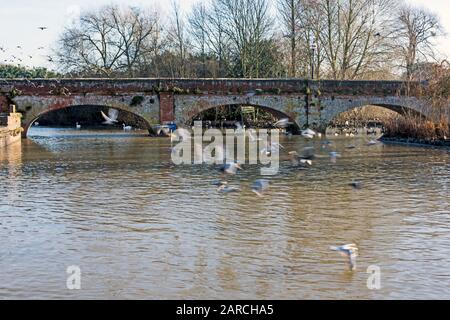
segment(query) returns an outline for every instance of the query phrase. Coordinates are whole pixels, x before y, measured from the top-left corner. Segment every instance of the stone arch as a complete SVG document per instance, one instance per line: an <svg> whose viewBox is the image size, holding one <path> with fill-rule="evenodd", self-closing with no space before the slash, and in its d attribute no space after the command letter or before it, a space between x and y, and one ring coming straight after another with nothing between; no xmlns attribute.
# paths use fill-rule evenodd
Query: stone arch
<svg viewBox="0 0 450 320"><path fill-rule="evenodd" d="M348 111L370 105L385 108L396 112L400 114L405 114L409 112L413 115L428 118L430 113L430 108L425 101L412 97L381 97L377 98L342 98L328 99L320 102L324 109L320 131L325 132L326 128L330 122L340 114Z"/></svg>
<svg viewBox="0 0 450 320"><path fill-rule="evenodd" d="M196 116L207 110L224 106L234 106L243 105L261 108L279 116L289 118L294 123L294 127L298 130L302 127L299 120L303 116L304 108L304 96L293 96L257 95L250 96L238 95L233 96L177 96L175 100L175 118L178 124L189 125Z"/></svg>
<svg viewBox="0 0 450 320"><path fill-rule="evenodd" d="M297 123L295 118L293 118L289 115L283 112L273 108L259 105L251 104L245 104L245 106L249 106L262 109L276 116L280 119L285 118L289 118L293 124L294 129L295 133L300 131L300 127ZM188 123L192 123L198 115L206 111L217 108L221 107L234 106L241 106L241 104L230 104L226 105L219 105L208 108L201 111L195 115L191 117L188 121Z"/></svg>
<svg viewBox="0 0 450 320"><path fill-rule="evenodd" d="M24 116L21 122L25 128L24 134L26 133L31 123L38 117L47 112L54 111L73 106L95 106L108 107L132 113L144 119L149 128L149 132L153 134L151 125L157 124L159 120L159 101L156 95L137 94L129 95L108 95L87 94L83 95L70 95L66 96L62 95L47 95L37 98L32 95L21 95L14 98L14 102L19 112L23 112ZM132 104L136 96L142 97L138 104Z"/></svg>
<svg viewBox="0 0 450 320"><path fill-rule="evenodd" d="M128 108L124 108L116 105L98 104L63 104L56 107L45 109L32 116L27 122L23 123L23 129L24 127L23 136L26 138L29 130L33 123L37 120L44 115L52 112L56 112L60 110L76 107L88 107L103 108L103 107L116 109L122 112L130 113L142 120L146 127L150 134L154 134L153 128L147 119L138 113L132 111Z"/></svg>

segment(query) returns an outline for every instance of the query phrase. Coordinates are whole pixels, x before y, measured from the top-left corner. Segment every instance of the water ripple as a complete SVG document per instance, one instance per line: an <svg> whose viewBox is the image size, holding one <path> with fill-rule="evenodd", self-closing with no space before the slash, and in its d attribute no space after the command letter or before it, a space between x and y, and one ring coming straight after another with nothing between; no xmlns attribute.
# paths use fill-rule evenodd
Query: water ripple
<svg viewBox="0 0 450 320"><path fill-rule="evenodd" d="M262 199L249 190L252 183L259 176L259 166L245 166L238 176L229 178L229 184L240 189L240 193L220 194L211 184L218 176L217 168L210 166L176 166L171 163L168 140L143 137L54 136L31 139L0 158L0 298L173 298L244 298L257 299L284 298L288 299L449 298L450 211L449 200L450 156L443 150L389 145L369 147L357 139L358 149L344 150L349 141L335 140L332 148L343 153L336 163L331 163L319 141L313 143L321 156L308 171L291 168L287 154L282 154L280 174L269 178L270 188ZM342 258L329 250L329 245L356 242L360 249L359 272L347 273ZM70 265L80 265L83 273L82 291L74 292L65 289L66 269ZM365 268L375 264L382 268L382 290L367 290ZM300 137L282 141L288 150L300 150L307 145ZM363 181L364 188L354 191L348 184L353 180Z"/></svg>

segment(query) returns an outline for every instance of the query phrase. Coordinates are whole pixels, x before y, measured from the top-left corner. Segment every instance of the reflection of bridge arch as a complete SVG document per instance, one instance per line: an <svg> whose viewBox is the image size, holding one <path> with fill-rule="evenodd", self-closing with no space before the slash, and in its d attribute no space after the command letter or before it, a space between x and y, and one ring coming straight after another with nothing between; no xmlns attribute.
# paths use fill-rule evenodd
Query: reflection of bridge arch
<svg viewBox="0 0 450 320"><path fill-rule="evenodd" d="M61 110L73 108L78 107L87 107L94 108L99 110L103 108L113 108L118 110L121 112L125 112L131 114L137 118L141 120L141 122L145 125L145 129L149 131L149 133L153 133L151 125L144 117L134 112L129 110L129 108L126 108L115 105L101 105L95 104L97 105L89 104L78 104L74 105L58 105L57 107L49 109L45 109L37 114L36 113L31 116L26 116L26 121L23 122L24 131L23 134L26 137L30 128L33 124L35 122L40 118L45 115L53 112L57 112Z"/></svg>
<svg viewBox="0 0 450 320"><path fill-rule="evenodd" d="M292 127L294 128L294 132L298 132L300 129L300 127L296 121L297 120L290 115L278 110L271 107L264 106L253 104L229 104L227 105L220 105L214 106L204 109L195 115L194 115L188 120L188 124L192 124L199 116L208 111L219 108L224 107L253 107L257 109L261 109L270 113L275 117L279 119L285 118L289 118L292 123L293 123Z"/></svg>

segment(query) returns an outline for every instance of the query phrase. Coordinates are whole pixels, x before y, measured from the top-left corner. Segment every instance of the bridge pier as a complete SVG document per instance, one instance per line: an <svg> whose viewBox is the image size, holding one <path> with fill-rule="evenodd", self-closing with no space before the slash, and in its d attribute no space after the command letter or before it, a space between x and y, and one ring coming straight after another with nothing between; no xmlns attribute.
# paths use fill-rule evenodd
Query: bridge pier
<svg viewBox="0 0 450 320"><path fill-rule="evenodd" d="M169 92L162 92L159 94L160 114L160 123L161 125L169 122L173 122L175 119L175 114L174 110L175 104L174 94Z"/></svg>
<svg viewBox="0 0 450 320"><path fill-rule="evenodd" d="M6 113L0 113L0 149L6 147L11 144L15 143L20 142L20 133L22 132L21 123L21 114L17 113L14 105L12 105L11 110Z"/></svg>

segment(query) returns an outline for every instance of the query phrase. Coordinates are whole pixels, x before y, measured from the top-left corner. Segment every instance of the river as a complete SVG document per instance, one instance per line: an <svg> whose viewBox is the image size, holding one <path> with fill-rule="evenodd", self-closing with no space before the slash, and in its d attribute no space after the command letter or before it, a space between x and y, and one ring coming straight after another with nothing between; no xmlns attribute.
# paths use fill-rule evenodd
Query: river
<svg viewBox="0 0 450 320"><path fill-rule="evenodd" d="M176 166L171 161L169 139L117 132L103 133L33 127L30 138L0 154L0 299L58 298L63 299L395 299L450 298L450 154L447 150L382 144L367 146L363 138L329 138L333 143L329 148L343 155L334 163L325 158L317 160L305 171L290 167L286 152L314 144L318 153L326 154L319 139L309 142L300 137L282 137L282 163L279 174L268 178L271 185L263 198L256 197L249 187L259 176L259 167L247 165L229 183L240 188L242 192L221 194L210 183L219 177L215 167L209 166ZM345 259L328 247L353 242L359 246L357 271L346 271ZM78 266L81 271L81 290L67 290L67 266ZM368 289L368 266L380 267L380 289ZM353 180L363 181L363 188L357 191L348 184ZM358 146L354 149L344 149L350 142Z"/></svg>

